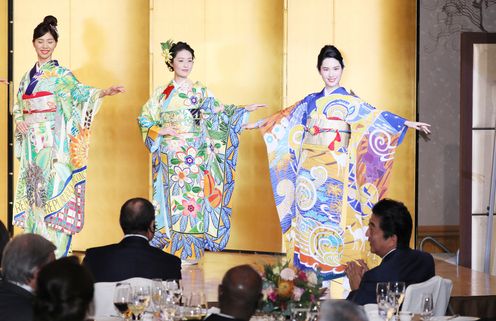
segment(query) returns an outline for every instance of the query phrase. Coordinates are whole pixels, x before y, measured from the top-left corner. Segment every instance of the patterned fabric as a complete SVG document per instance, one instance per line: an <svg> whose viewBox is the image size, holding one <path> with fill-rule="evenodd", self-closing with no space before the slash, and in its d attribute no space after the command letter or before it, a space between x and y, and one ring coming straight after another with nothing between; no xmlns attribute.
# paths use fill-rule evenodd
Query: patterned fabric
<svg viewBox="0 0 496 321"><path fill-rule="evenodd" d="M371 208L386 193L395 151L406 131L403 118L378 110L356 97L349 95L344 88L339 88L328 96L324 96L324 91L310 95L294 105L270 117L261 128L268 151L270 172L274 195L288 256L298 268L319 270L323 277L328 280L344 276L344 263L358 258L367 259L368 254L366 234Z"/></svg>
<svg viewBox="0 0 496 321"><path fill-rule="evenodd" d="M13 110L15 122L24 121L30 126L27 135L17 132L15 144L16 156L20 162L19 174L14 205L14 224L20 226L27 232L40 234L53 242L57 247L57 257L66 255L70 245L71 236L82 229L84 222L84 200L86 181L86 176L91 124L101 102L99 98L100 90L80 84L69 70L58 65L56 60L45 63L37 72L35 67L22 78L18 94L18 101Z"/></svg>
<svg viewBox="0 0 496 321"><path fill-rule="evenodd" d="M197 82L188 88L178 87L172 80L169 85L157 88L150 99L144 106L138 120L146 147L150 150L152 157L153 200L156 210L156 218L157 230L152 244L185 260L195 261L202 257L204 249L219 251L225 248L229 239L231 210L230 203L234 187L234 174L237 160L239 137L242 125L247 121L248 114L244 108L238 108L233 105L223 105L212 97L201 83ZM158 131L162 128L170 129L170 135L159 135Z"/></svg>

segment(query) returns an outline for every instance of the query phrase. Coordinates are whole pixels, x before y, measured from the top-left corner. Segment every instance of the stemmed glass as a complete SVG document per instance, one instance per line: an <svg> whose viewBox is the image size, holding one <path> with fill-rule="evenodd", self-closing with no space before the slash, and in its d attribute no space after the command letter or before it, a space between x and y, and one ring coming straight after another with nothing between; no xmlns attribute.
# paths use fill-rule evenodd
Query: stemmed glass
<svg viewBox="0 0 496 321"><path fill-rule="evenodd" d="M378 282L376 286L376 298L378 306L378 313L380 317L384 320L387 318L387 314L389 309L391 306L389 302L389 286L388 282Z"/></svg>
<svg viewBox="0 0 496 321"><path fill-rule="evenodd" d="M422 319L426 321L430 319L433 313L433 298L432 293L423 293L422 296L422 309L421 313Z"/></svg>
<svg viewBox="0 0 496 321"><path fill-rule="evenodd" d="M117 283L114 292L113 302L114 306L118 312L121 316L123 318L127 321L131 317L131 312L129 308L129 305L132 299L132 291L131 287L129 283Z"/></svg>
<svg viewBox="0 0 496 321"><path fill-rule="evenodd" d="M207 312L207 303L205 295L203 292L191 292L188 296L186 301L186 308L184 312L184 318L191 320L200 320L204 318Z"/></svg>
<svg viewBox="0 0 496 321"><path fill-rule="evenodd" d="M181 280L179 279L169 279L165 281L166 290L171 297L172 295L174 304L178 305L181 303L182 293L183 293Z"/></svg>
<svg viewBox="0 0 496 321"><path fill-rule="evenodd" d="M151 297L154 309L155 312L159 312L160 314L162 298L167 295L166 292L164 284L163 284L161 279L152 279L152 284Z"/></svg>
<svg viewBox="0 0 496 321"><path fill-rule="evenodd" d="M141 317L145 310L148 306L150 302L150 286L137 286L133 287L131 303L130 302L129 307L133 315L137 320L141 320Z"/></svg>
<svg viewBox="0 0 496 321"><path fill-rule="evenodd" d="M405 290L405 283L396 281L397 282L389 282L389 290L388 290L390 302L394 308L396 313L396 316L398 316L399 308L403 302Z"/></svg>

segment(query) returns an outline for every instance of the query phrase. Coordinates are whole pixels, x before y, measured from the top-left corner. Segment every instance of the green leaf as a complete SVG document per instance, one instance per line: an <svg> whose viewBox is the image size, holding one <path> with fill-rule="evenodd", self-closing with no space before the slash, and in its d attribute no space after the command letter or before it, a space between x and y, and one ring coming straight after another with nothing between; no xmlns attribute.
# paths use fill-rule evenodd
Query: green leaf
<svg viewBox="0 0 496 321"><path fill-rule="evenodd" d="M178 165L180 162L180 160L176 158L172 158L170 161L170 163L174 165Z"/></svg>
<svg viewBox="0 0 496 321"><path fill-rule="evenodd" d="M185 99L189 98L186 94L182 93L179 93L178 97L179 96L181 98Z"/></svg>
<svg viewBox="0 0 496 321"><path fill-rule="evenodd" d="M177 209L181 211L184 210L185 207L182 205L177 205Z"/></svg>
<svg viewBox="0 0 496 321"><path fill-rule="evenodd" d="M185 183L185 188L187 192L190 192L191 190L191 185L187 183Z"/></svg>
<svg viewBox="0 0 496 321"><path fill-rule="evenodd" d="M202 189L200 187L196 186L195 185L192 189L192 192L197 193L199 193Z"/></svg>

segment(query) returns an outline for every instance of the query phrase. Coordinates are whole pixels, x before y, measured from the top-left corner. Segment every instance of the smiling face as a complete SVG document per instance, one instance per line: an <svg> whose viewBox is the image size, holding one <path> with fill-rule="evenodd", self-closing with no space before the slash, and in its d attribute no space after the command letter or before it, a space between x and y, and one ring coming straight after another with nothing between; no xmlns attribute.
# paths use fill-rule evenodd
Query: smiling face
<svg viewBox="0 0 496 321"><path fill-rule="evenodd" d="M192 70L194 62L193 59L192 55L190 51L184 49L178 52L177 53L173 60L172 64L176 80L183 79L187 79Z"/></svg>
<svg viewBox="0 0 496 321"><path fill-rule="evenodd" d="M339 87L340 82L343 70L342 66L337 59L333 58L325 58L322 62L319 73L320 73L327 89L333 90Z"/></svg>
<svg viewBox="0 0 496 321"><path fill-rule="evenodd" d="M33 41L33 45L37 54L39 64L42 64L52 59L52 55L57 45L57 42L49 31L41 37L37 38Z"/></svg>

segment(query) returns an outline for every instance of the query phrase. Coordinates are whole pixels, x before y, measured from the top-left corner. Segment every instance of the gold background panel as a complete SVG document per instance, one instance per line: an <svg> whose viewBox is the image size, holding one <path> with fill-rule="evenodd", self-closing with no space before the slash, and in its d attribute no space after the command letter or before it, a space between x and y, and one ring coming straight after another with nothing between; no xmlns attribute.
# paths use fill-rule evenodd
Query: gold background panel
<svg viewBox="0 0 496 321"><path fill-rule="evenodd" d="M8 142L7 129L7 123L8 119L7 112L8 105L7 96L8 86L0 83L0 105L2 110L0 118L0 128L3 128L0 132L0 157L0 219L6 227L8 223L7 218L8 204L8 184L7 180L8 160L7 146ZM7 0L0 0L0 35L2 35L0 39L0 78L7 79L8 55L8 4Z"/></svg>
<svg viewBox="0 0 496 321"><path fill-rule="evenodd" d="M188 42L195 51L195 66L190 78L202 81L223 103L242 105L253 103L265 103L269 106L252 114L251 121L270 115L281 108L282 87L283 21L283 2L258 0L246 1L210 0L206 1L153 1L151 46L153 54L153 87L166 83L174 76L166 70L160 51L160 43L170 38ZM232 249L266 251L281 251L281 232L272 194L264 143L258 131L245 131L241 136L235 190L232 201L231 238L226 248Z"/></svg>

